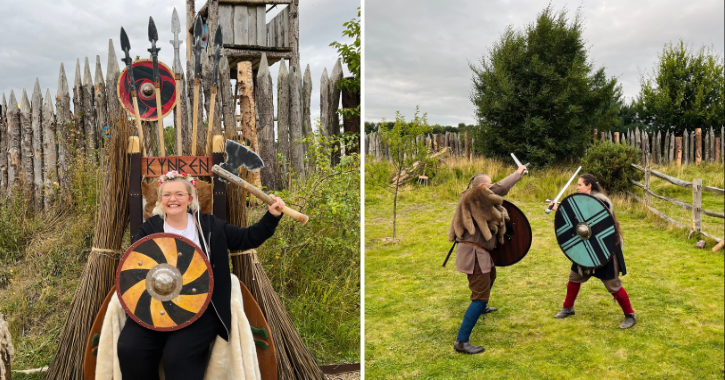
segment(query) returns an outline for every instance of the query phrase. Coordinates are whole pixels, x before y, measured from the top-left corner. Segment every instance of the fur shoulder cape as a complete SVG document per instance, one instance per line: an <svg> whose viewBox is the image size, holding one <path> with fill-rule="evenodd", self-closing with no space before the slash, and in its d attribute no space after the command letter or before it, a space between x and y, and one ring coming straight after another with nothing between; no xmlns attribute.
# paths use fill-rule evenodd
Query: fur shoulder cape
<svg viewBox="0 0 725 380"><path fill-rule="evenodd" d="M502 207L503 201L503 197L495 194L487 187L483 186L479 186L463 193L458 203L457 208L448 233L449 241L454 241L463 237L466 232L472 235L479 231L487 242L496 234L499 244L503 244L503 238L505 231L505 222L510 220L507 211Z"/></svg>

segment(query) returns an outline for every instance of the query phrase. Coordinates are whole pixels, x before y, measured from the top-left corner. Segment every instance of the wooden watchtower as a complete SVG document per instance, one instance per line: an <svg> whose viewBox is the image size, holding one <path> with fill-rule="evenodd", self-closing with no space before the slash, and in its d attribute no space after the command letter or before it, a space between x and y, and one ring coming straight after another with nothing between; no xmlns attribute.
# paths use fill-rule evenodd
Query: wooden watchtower
<svg viewBox="0 0 725 380"><path fill-rule="evenodd" d="M243 61L251 61L253 70L257 70L263 53L265 52L269 66L282 59L288 60L291 65L297 65L299 60L299 23L298 0L207 0L198 13L208 26L209 36L213 36L216 31L217 27L221 27L223 36L223 47L222 54L227 58L232 72L236 74L236 64ZM191 51L195 13L195 0L187 0L187 59L191 60ZM271 9L281 9L271 20L267 20L267 14ZM231 75L232 79L237 76Z"/></svg>

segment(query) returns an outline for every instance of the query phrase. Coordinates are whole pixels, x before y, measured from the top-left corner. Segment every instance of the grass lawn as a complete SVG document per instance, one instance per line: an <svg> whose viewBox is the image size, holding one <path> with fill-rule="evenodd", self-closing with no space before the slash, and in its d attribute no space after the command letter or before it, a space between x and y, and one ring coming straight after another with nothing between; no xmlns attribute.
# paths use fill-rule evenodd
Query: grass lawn
<svg viewBox="0 0 725 380"><path fill-rule="evenodd" d="M510 267L497 268L498 277L492 291L490 305L498 307L499 311L481 318L471 336L471 342L485 346L486 353L470 356L455 353L452 347L464 313L470 302L466 276L456 271L453 257L445 269L441 265L450 247L447 234L459 192L464 189L473 169L452 164L437 177L446 180L430 187L409 189L399 197L397 242L390 242L392 230L392 195L371 186L366 187L365 230L365 344L366 377L376 379L392 378L583 379L723 379L724 339L723 251L693 249L696 239L686 240L686 231L674 229L626 199L612 196L625 236L624 254L629 274L622 278L637 315L637 325L628 331L617 328L623 317L621 309L596 277L583 285L576 303L576 315L563 320L552 318L560 310L565 295L570 263L557 245L553 231L553 215L544 214L544 201L553 188L563 185L571 174L549 171L539 176L535 173L518 184L507 198L524 211L532 226L534 238L531 250L521 262ZM485 169L497 180L513 169L495 164ZM722 219L707 224L716 236L723 237ZM707 201L710 210L723 210L723 199Z"/></svg>

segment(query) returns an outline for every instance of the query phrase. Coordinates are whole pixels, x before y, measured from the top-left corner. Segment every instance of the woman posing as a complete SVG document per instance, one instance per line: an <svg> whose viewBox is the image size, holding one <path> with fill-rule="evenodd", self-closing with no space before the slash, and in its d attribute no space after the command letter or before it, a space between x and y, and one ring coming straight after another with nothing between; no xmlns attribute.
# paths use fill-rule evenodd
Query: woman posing
<svg viewBox="0 0 725 380"><path fill-rule="evenodd" d="M624 258L621 249L617 249L616 253L606 265L597 269L583 268L576 264L572 264L567 287L566 297L561 311L555 315L555 318L564 318L575 314L574 304L582 283L587 282L592 275L601 280L606 288L618 302L624 313L624 321L620 324L619 329L628 329L636 324L636 319L627 293L623 287L619 276L627 274ZM578 177L577 192L591 195L602 201L608 209L614 218L616 231L620 238L620 248L623 248L623 241L619 223L614 215L613 204L595 177L589 173ZM557 204L553 207L556 211Z"/></svg>
<svg viewBox="0 0 725 380"><path fill-rule="evenodd" d="M158 198L153 216L143 223L135 237L134 242L147 235L163 232L181 235L196 243L209 258L214 278L214 290L211 302L201 317L187 327L176 331L166 332L154 331L139 325L129 317L118 339L118 357L123 379L158 379L159 360L163 359L165 376L169 379L202 380L207 366L210 345L217 335L228 341L231 322L231 281L228 254L228 250L244 250L256 248L273 235L281 217L281 212L277 209L286 206L282 200L270 195L275 201L260 221L248 228L241 228L209 215L201 214L194 179L185 173L172 171L159 178Z"/></svg>

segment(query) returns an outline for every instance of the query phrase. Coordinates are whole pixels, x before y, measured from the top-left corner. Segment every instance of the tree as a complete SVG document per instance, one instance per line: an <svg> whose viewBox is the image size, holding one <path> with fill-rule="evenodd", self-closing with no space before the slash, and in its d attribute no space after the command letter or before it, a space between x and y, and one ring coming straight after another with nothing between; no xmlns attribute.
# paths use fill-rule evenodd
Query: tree
<svg viewBox="0 0 725 380"><path fill-rule="evenodd" d="M415 139L430 131L430 127L427 122L427 114L420 115L417 107L413 120L408 123L398 110L396 113L396 121L391 129L381 128L381 140L388 145L392 159L395 174L392 186L394 194L393 217L393 239L395 239L396 233L397 205L397 196L401 183L400 179L403 171L413 171L413 163L423 161L427 158L428 152L422 141L416 143Z"/></svg>
<svg viewBox="0 0 725 380"><path fill-rule="evenodd" d="M702 47L696 52L691 51L681 39L678 44L666 44L652 75L648 78L640 77L641 88L635 107L639 118L653 130L669 130L679 134L688 129L713 127L717 129L725 122L724 104L725 100L725 82L723 70L723 56L713 55L712 50Z"/></svg>
<svg viewBox="0 0 725 380"><path fill-rule="evenodd" d="M360 37L361 31L360 24L361 8L358 6L358 11L357 18L354 18L350 21L343 24L346 29L341 33L345 36L354 39L353 44L344 44L337 42L333 42L329 45L335 48L350 72L354 76L351 78L344 78L338 81L337 85L340 90L359 95L361 86L360 82L361 52L361 46ZM338 112L345 117L360 117L360 104L356 108L344 109L340 109Z"/></svg>
<svg viewBox="0 0 725 380"><path fill-rule="evenodd" d="M475 105L478 125L474 127L475 148L488 155L503 157L515 152L520 158L541 166L550 165L573 156L583 157L593 128L606 130L616 125L618 86L615 78L607 79L603 67L595 71L589 59L582 36L583 22L578 11L573 20L568 20L566 9L556 14L550 6L541 11L536 20L520 32L508 27L486 56L481 59L480 68L472 65L473 81L471 100Z"/></svg>

